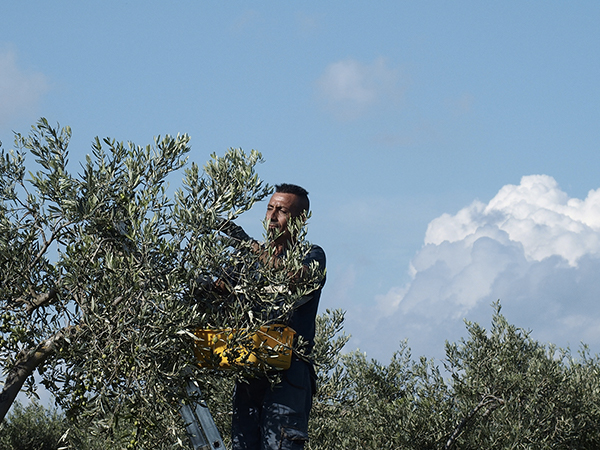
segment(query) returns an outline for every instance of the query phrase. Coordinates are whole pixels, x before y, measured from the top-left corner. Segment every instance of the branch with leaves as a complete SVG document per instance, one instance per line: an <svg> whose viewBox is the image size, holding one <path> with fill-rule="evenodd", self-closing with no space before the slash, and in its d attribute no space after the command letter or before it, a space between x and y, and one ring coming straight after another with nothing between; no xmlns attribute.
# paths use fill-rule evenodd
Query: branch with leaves
<svg viewBox="0 0 600 450"><path fill-rule="evenodd" d="M220 232L220 223L240 216L273 190L258 177L255 166L263 161L259 152L231 149L222 156L213 155L202 171L197 164L187 165L188 135L157 137L153 145L143 147L97 138L76 176L68 168L69 127L55 128L42 118L28 136L16 135L14 150L0 152L0 262L2 266L0 300L3 313L0 320L0 364L33 393L34 389L32 371L18 371L22 356L46 347L43 358L28 360L37 368L43 382L69 416L105 430L116 430L125 420L134 434L127 445L170 443L183 439L178 406L189 373L209 383L211 378L195 364L191 330L209 327L255 330L269 321L285 317L296 300L317 285L320 276L315 272L291 283L288 274L297 272L309 247L303 236L278 267L267 264L248 246L233 246L231 239ZM228 278L233 288L228 292L202 290L202 283ZM176 172L183 171L182 188L170 189L168 182ZM38 170L27 171L26 155L33 154ZM275 283L281 286L286 297L265 288ZM67 339L53 340L65 330L74 330ZM239 367L232 372L244 372L247 368Z"/></svg>

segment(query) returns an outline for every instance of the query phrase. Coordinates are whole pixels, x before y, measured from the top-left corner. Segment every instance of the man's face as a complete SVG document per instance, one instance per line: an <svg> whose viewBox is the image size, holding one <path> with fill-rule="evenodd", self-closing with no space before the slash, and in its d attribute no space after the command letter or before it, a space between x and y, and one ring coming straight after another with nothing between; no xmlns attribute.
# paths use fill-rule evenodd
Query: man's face
<svg viewBox="0 0 600 450"><path fill-rule="evenodd" d="M300 199L295 194L283 193L274 193L267 206L266 219L268 223L270 239L274 239L274 242L283 244L292 240L290 232L287 227L290 218L299 215L300 211Z"/></svg>

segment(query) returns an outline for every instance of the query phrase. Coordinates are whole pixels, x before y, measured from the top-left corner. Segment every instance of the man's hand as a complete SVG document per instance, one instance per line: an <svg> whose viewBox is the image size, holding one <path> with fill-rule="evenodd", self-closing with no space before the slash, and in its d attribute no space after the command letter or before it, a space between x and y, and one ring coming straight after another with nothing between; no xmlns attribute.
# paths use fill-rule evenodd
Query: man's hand
<svg viewBox="0 0 600 450"><path fill-rule="evenodd" d="M231 221L223 219L219 219L217 223L217 229L221 232L235 240L243 242L246 241L251 241L252 239L243 229L242 227L238 225Z"/></svg>
<svg viewBox="0 0 600 450"><path fill-rule="evenodd" d="M252 238L244 231L242 227L238 225L231 221L223 219L218 219L217 226L217 230L223 233L239 243L250 243L250 250L257 254L262 254L264 249L260 243Z"/></svg>

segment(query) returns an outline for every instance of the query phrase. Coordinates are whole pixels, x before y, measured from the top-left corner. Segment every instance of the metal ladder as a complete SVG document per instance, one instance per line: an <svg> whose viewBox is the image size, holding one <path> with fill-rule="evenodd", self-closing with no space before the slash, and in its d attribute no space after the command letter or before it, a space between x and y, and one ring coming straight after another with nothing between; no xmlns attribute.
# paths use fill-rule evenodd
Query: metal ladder
<svg viewBox="0 0 600 450"><path fill-rule="evenodd" d="M206 403L202 400L200 388L195 380L190 379L187 384L186 389L188 396L188 402L182 405L180 409L180 413L186 424L186 430L189 436L194 450L226 450L225 446Z"/></svg>

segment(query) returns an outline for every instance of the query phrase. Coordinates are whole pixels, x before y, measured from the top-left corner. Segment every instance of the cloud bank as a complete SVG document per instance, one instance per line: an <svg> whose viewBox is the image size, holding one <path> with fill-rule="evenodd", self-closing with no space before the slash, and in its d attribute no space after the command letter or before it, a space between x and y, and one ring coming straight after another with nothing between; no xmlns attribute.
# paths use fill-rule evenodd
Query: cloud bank
<svg viewBox="0 0 600 450"><path fill-rule="evenodd" d="M342 60L329 64L322 75L317 81L317 87L320 99L324 100L326 108L332 112L338 119L345 120L356 119L364 113L373 105L399 95L399 71L390 67L384 58L379 58L369 65L352 59Z"/></svg>
<svg viewBox="0 0 600 450"><path fill-rule="evenodd" d="M18 66L15 55L13 51L0 48L0 128L8 125L13 119L29 115L35 114L40 98L48 89L47 82L43 74L37 73L30 73L25 71Z"/></svg>
<svg viewBox="0 0 600 450"><path fill-rule="evenodd" d="M431 347L437 348L436 357L442 356L444 339L453 341L465 334L463 319L473 320L488 327L492 311L490 304L499 298L509 322L533 332L532 336L541 341L578 349L580 342L588 343L594 353L600 353L600 190L591 190L584 200L569 197L549 175L524 176L519 185L505 185L488 204L476 201L453 215L445 214L433 220L428 226L423 247L413 258L410 268L412 279L406 286L392 288L388 293L377 298L379 317L378 328L408 340L415 353L431 356Z"/></svg>

